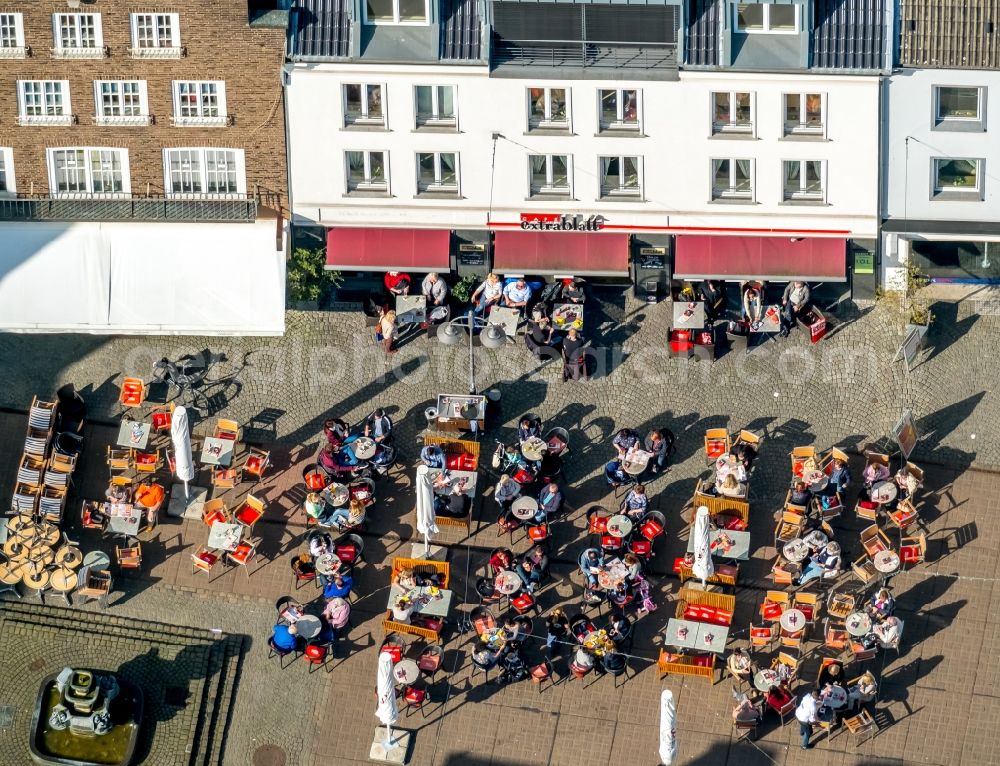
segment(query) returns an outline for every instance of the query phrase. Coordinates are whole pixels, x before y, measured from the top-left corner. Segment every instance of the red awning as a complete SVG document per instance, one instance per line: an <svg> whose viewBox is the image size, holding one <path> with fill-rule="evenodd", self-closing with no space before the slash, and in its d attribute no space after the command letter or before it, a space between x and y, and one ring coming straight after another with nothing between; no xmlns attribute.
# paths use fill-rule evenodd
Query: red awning
<svg viewBox="0 0 1000 766"><path fill-rule="evenodd" d="M333 228L328 231L326 268L347 271L412 271L417 272L450 271L450 230L370 228Z"/></svg>
<svg viewBox="0 0 1000 766"><path fill-rule="evenodd" d="M676 237L674 277L681 279L744 279L786 281L846 281L846 240L837 238L806 237L802 238L778 237L681 235Z"/></svg>
<svg viewBox="0 0 1000 766"><path fill-rule="evenodd" d="M629 235L623 234L584 232L507 231L496 231L494 243L493 270L500 273L531 274L563 274L577 276L615 276L627 274L629 261Z"/></svg>

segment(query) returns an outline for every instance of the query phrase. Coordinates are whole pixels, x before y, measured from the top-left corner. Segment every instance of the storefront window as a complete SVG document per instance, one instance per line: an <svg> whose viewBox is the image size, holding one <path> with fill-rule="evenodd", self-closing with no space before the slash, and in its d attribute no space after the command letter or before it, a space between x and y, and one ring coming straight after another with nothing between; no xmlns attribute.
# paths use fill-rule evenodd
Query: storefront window
<svg viewBox="0 0 1000 766"><path fill-rule="evenodd" d="M934 281L978 282L983 281L1000 282L1000 242L962 241L917 241L910 242L911 261Z"/></svg>

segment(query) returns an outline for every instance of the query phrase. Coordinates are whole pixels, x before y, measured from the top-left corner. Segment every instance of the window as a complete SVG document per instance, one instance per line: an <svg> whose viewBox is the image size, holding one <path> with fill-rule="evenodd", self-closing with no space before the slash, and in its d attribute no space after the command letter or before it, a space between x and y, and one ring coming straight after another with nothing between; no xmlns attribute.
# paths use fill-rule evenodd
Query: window
<svg viewBox="0 0 1000 766"><path fill-rule="evenodd" d="M619 89L605 90L601 89L599 93L600 103L600 130L617 130L640 131L639 116L639 91L632 89Z"/></svg>
<svg viewBox="0 0 1000 766"><path fill-rule="evenodd" d="M53 81L27 80L17 82L19 105L18 123L22 125L70 125L73 121L70 107L69 88L69 81Z"/></svg>
<svg viewBox="0 0 1000 766"><path fill-rule="evenodd" d="M540 195L552 195L567 196L571 194L570 177L570 159L568 155L529 155L530 192L531 196Z"/></svg>
<svg viewBox="0 0 1000 766"><path fill-rule="evenodd" d="M140 125L149 124L147 92L145 81L99 80L94 82L95 96L96 123L100 125Z"/></svg>
<svg viewBox="0 0 1000 766"><path fill-rule="evenodd" d="M0 147L0 197L10 196L14 196L16 192L16 188L13 161L12 149L9 147Z"/></svg>
<svg viewBox="0 0 1000 766"><path fill-rule="evenodd" d="M784 94L784 123L785 135L823 135L825 130L824 107L824 99L822 94Z"/></svg>
<svg viewBox="0 0 1000 766"><path fill-rule="evenodd" d="M417 153L418 183L418 193L429 192L442 192L457 193L459 188L458 183L458 154L450 152Z"/></svg>
<svg viewBox="0 0 1000 766"><path fill-rule="evenodd" d="M793 160L783 162L784 193L783 198L787 201L801 200L820 201L825 200L824 183L825 171L824 162L815 160Z"/></svg>
<svg viewBox="0 0 1000 766"><path fill-rule="evenodd" d="M173 90L174 109L172 121L175 125L220 126L227 124L225 81L173 81Z"/></svg>
<svg viewBox="0 0 1000 766"><path fill-rule="evenodd" d="M385 126L385 119L381 85L367 84L344 84L344 93L345 125L356 125Z"/></svg>
<svg viewBox="0 0 1000 766"><path fill-rule="evenodd" d="M179 19L178 14L132 13L131 18L132 48L130 53L135 57L176 57L183 54L180 40Z"/></svg>
<svg viewBox="0 0 1000 766"><path fill-rule="evenodd" d="M601 198L628 197L634 198L641 196L640 158L635 156L606 156L600 158Z"/></svg>
<svg viewBox="0 0 1000 766"><path fill-rule="evenodd" d="M421 25L429 23L429 12L427 0L365 0L365 24L400 24Z"/></svg>
<svg viewBox="0 0 1000 766"><path fill-rule="evenodd" d="M165 185L168 196L183 197L193 195L221 197L243 196L246 192L244 153L238 149L192 148L164 149Z"/></svg>
<svg viewBox="0 0 1000 766"><path fill-rule="evenodd" d="M749 134L753 132L752 94L747 92L716 92L712 94L713 100L713 133L744 133Z"/></svg>
<svg viewBox="0 0 1000 766"><path fill-rule="evenodd" d="M798 21L799 5L782 5L759 3L738 3L735 7L735 30L742 33L796 33L799 27Z"/></svg>
<svg viewBox="0 0 1000 766"><path fill-rule="evenodd" d="M986 88L971 86L934 86L935 115L935 127L939 129L981 131L985 130L986 114L985 104L986 100Z"/></svg>
<svg viewBox="0 0 1000 766"><path fill-rule="evenodd" d="M0 13L0 57L9 58L20 58L26 56L27 50L24 43L23 18L22 13Z"/></svg>
<svg viewBox="0 0 1000 766"><path fill-rule="evenodd" d="M712 159L712 165L713 179L712 198L716 200L740 199L748 200L753 198L752 177L753 166L750 159Z"/></svg>
<svg viewBox="0 0 1000 766"><path fill-rule="evenodd" d="M432 126L454 127L456 123L454 86L415 86L415 100L416 122L417 126Z"/></svg>
<svg viewBox="0 0 1000 766"><path fill-rule="evenodd" d="M345 158L348 192L365 192L388 193L388 175L386 171L386 153L381 151L346 151Z"/></svg>
<svg viewBox="0 0 1000 766"><path fill-rule="evenodd" d="M528 92L529 104L529 129L546 129L569 130L567 91L561 88L529 88Z"/></svg>
<svg viewBox="0 0 1000 766"><path fill-rule="evenodd" d="M68 57L104 57L104 50L100 14L66 13L53 14L54 55Z"/></svg>
<svg viewBox="0 0 1000 766"><path fill-rule="evenodd" d="M130 185L127 150L115 148L60 148L48 150L48 158L50 190L53 194L80 194L109 196L130 193Z"/></svg>
<svg viewBox="0 0 1000 766"><path fill-rule="evenodd" d="M982 159L936 158L932 160L933 170L933 188L934 196L947 198L960 196L964 198L974 196L978 198L982 198Z"/></svg>

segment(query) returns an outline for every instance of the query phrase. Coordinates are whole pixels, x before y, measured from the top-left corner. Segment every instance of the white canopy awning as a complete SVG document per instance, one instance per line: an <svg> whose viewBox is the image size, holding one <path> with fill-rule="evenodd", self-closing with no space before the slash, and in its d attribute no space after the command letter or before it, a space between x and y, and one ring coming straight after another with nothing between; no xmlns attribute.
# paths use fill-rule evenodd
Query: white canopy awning
<svg viewBox="0 0 1000 766"><path fill-rule="evenodd" d="M50 333L221 335L279 335L284 333L285 285L285 261L283 243L279 250L274 219L248 223L0 223L0 331Z"/></svg>

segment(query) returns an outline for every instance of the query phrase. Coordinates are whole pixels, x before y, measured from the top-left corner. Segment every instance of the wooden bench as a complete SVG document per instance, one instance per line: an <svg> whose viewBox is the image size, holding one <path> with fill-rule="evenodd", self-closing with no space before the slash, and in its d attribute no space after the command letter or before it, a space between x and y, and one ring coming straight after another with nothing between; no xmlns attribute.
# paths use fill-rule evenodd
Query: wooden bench
<svg viewBox="0 0 1000 766"><path fill-rule="evenodd" d="M719 565L735 569L735 573L731 574L717 569L712 576L706 579L706 582L716 584L735 587L737 582L739 571L739 564L728 565ZM694 577L692 566L685 565L682 560L679 565L678 574L681 584Z"/></svg>
<svg viewBox="0 0 1000 766"><path fill-rule="evenodd" d="M708 606L725 610L732 614L735 610L735 596L714 592L699 590L682 586L678 594L678 600L675 615L678 619L683 619L686 608L690 605Z"/></svg>
<svg viewBox="0 0 1000 766"><path fill-rule="evenodd" d="M450 567L448 563L439 561L398 557L393 559L391 575L393 582L403 569L412 569L416 574L428 576L435 574L440 575L440 588L448 588L450 579Z"/></svg>
<svg viewBox="0 0 1000 766"><path fill-rule="evenodd" d="M668 654L665 650L661 648L657 664L661 679L668 674L673 674L705 677L712 686L715 682L715 655L702 655L710 658L710 664L695 664L695 657L691 655Z"/></svg>
<svg viewBox="0 0 1000 766"><path fill-rule="evenodd" d="M479 442L450 438L450 437L427 434L424 438L424 446L437 445L446 456L453 455L470 455L474 460L474 471L478 470L480 451L480 446ZM464 527L468 533L471 529L471 524L476 498L472 496L469 508L469 513L463 517L457 517L440 514L436 516L436 525L441 526L449 526ZM478 480L477 482L477 495L478 493Z"/></svg>

